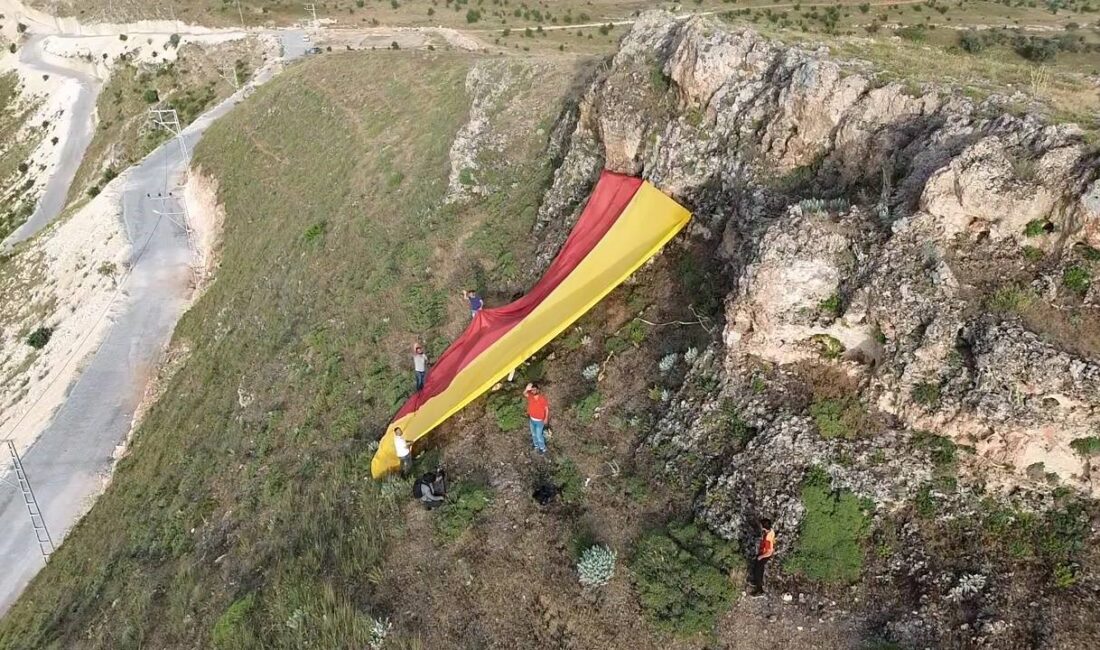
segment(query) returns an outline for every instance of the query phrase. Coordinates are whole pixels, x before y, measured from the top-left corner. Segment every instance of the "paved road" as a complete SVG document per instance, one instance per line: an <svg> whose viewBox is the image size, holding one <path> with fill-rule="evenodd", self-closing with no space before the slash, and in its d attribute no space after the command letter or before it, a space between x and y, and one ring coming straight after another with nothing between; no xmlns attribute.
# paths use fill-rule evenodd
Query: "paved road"
<svg viewBox="0 0 1100 650"><path fill-rule="evenodd" d="M177 218L160 217L157 213L179 210L173 203L189 161L176 140L169 140L138 165L123 173L122 218L133 248L131 274L124 280L122 293L113 309L116 315L104 341L78 379L50 425L24 455L24 464L56 544L60 542L100 491L111 466L114 449L125 441L135 408L185 306L191 274L192 251L185 231ZM43 565L35 537L18 491L0 485L0 613L5 611ZM215 107L183 131L187 152L191 152L207 127L247 95L247 87ZM278 31L285 59L300 57L308 47L300 31ZM252 83L266 82L276 71L265 67ZM174 200L158 200L171 194Z"/></svg>
<svg viewBox="0 0 1100 650"><path fill-rule="evenodd" d="M67 194L94 133L94 110L102 82L92 74L80 70L76 61L72 67L62 67L42 61L41 45L44 36L32 36L21 49L19 55L20 62L45 74L70 79L77 84L78 92L77 99L69 109L72 115L67 132L60 134L61 158L56 168L47 181L42 195L35 210L27 221L9 235L0 245L0 249L8 248L31 237L58 216L65 206Z"/></svg>

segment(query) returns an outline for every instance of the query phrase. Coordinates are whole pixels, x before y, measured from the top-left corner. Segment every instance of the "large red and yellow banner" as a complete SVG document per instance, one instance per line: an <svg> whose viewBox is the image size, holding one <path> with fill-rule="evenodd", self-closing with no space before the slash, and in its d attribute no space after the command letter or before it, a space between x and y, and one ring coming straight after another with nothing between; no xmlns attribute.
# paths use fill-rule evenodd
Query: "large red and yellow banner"
<svg viewBox="0 0 1100 650"><path fill-rule="evenodd" d="M505 306L482 309L459 338L452 343L429 370L424 388L409 398L391 421L372 461L372 475L378 479L399 468L393 445L393 429L399 426L410 443L420 439L485 392L577 320L653 256L686 225L691 216L688 211L647 182L640 179L604 171L564 246L538 283L521 298Z"/></svg>

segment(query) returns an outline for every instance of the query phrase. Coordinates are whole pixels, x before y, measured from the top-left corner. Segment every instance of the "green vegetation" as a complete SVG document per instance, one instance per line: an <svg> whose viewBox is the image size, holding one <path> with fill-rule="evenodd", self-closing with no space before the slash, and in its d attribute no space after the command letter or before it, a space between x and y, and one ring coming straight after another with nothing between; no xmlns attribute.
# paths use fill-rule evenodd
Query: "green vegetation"
<svg viewBox="0 0 1100 650"><path fill-rule="evenodd" d="M1091 273L1087 268L1077 265L1072 265L1065 269L1062 276L1062 282L1065 287L1076 294L1084 295L1088 290L1091 283Z"/></svg>
<svg viewBox="0 0 1100 650"><path fill-rule="evenodd" d="M1087 436L1089 437L1078 438L1071 441L1070 446L1080 455L1085 458L1100 455L1100 437L1096 436Z"/></svg>
<svg viewBox="0 0 1100 650"><path fill-rule="evenodd" d="M1047 234L1054 231L1054 225L1048 220L1044 219L1036 219L1031 221L1030 221L1025 225L1024 232L1025 236L1030 237L1035 237Z"/></svg>
<svg viewBox="0 0 1100 650"><path fill-rule="evenodd" d="M506 93L511 108L492 118L495 132L507 134L509 157L492 166L492 197L455 206L445 204L451 144L469 111L464 82L475 55L379 51L316 57L291 67L211 127L195 151L195 163L219 182L219 199L227 211L219 277L180 321L173 341L192 350L139 427L128 455L118 464L115 479L0 624L0 647L166 648L214 647L213 632L231 605L252 594L251 607L240 606L220 627L229 647L266 649L368 647L374 625L373 605L384 597L367 577L387 566L390 552L409 540L399 505L408 503L408 484L369 481L371 445L411 387L406 350L419 333L402 299L415 286L451 293L463 271L453 265L466 249L456 234L517 218L511 207L528 204L546 164L542 158L547 136L534 126L559 114L560 98L576 70L541 67L539 87ZM464 479L447 514L440 509L441 538L460 534L490 497ZM456 300L449 301L448 319L427 340L450 336L467 321ZM302 239L307 227L325 221L322 249ZM535 242L521 235L507 243L521 259L530 255ZM385 182L398 169L407 177L396 189ZM240 406L238 388L255 396L251 407Z"/></svg>
<svg viewBox="0 0 1100 650"><path fill-rule="evenodd" d="M927 451L935 469L937 475L954 475L958 460L957 447L953 441L948 438L923 431L914 432L913 440L916 447Z"/></svg>
<svg viewBox="0 0 1100 650"><path fill-rule="evenodd" d="M854 397L841 397L816 400L810 407L810 412L821 436L826 439L840 438L847 439L853 439L860 435L865 423L867 415L860 401Z"/></svg>
<svg viewBox="0 0 1100 650"><path fill-rule="evenodd" d="M28 337L26 341L27 345L35 349L41 349L45 347L51 339L53 331L51 327L42 326L33 331Z"/></svg>
<svg viewBox="0 0 1100 650"><path fill-rule="evenodd" d="M525 403L522 397L514 391L498 391L490 396L488 400L488 407L501 431L514 431L525 426L528 422Z"/></svg>
<svg viewBox="0 0 1100 650"><path fill-rule="evenodd" d="M873 508L872 504L862 501L848 491L832 491L828 477L820 472L811 472L803 486L801 494L805 515L792 556L783 566L814 580L839 583L850 583L859 579L863 560L863 541L869 533L869 522L866 510Z"/></svg>
<svg viewBox="0 0 1100 650"><path fill-rule="evenodd" d="M617 555L615 551L606 545L594 545L587 548L582 554L577 564L578 577L581 584L586 587L600 587L605 585L610 581L614 574Z"/></svg>
<svg viewBox="0 0 1100 650"><path fill-rule="evenodd" d="M255 594L250 594L232 603L216 622L211 635L211 639L215 648L232 648L249 645L255 642L248 625L248 620L255 607Z"/></svg>
<svg viewBox="0 0 1100 650"><path fill-rule="evenodd" d="M473 523L480 513L488 507L491 501L491 495L488 487L464 480L448 497L446 503L436 511L436 531L443 540L454 540L460 537Z"/></svg>
<svg viewBox="0 0 1100 650"><path fill-rule="evenodd" d="M1037 562L1044 567L1055 586L1065 587L1074 576L1072 570L1085 548L1090 533L1088 512L1081 501L1071 500L1047 512L1040 514L996 504L992 501L985 502L977 541L992 557L1003 556L1016 561Z"/></svg>
<svg viewBox="0 0 1100 650"><path fill-rule="evenodd" d="M594 418L595 414L601 403L602 397L598 391L594 391L577 402L574 406L574 410L577 420L583 424L589 424Z"/></svg>
<svg viewBox="0 0 1100 650"><path fill-rule="evenodd" d="M845 346L837 339L831 335L820 333L810 337L811 344L815 346L821 356L831 360L839 359L845 351Z"/></svg>
<svg viewBox="0 0 1100 650"><path fill-rule="evenodd" d="M137 162L170 136L166 129L156 127L148 121L147 111L152 107L176 108L182 126L188 125L204 111L236 90L224 77L223 67L230 61L236 61L235 70L243 83L261 63L260 48L252 40L204 47L188 44L179 49L177 61L153 65L121 63L115 67L103 88L97 101L98 124L68 196L69 203L75 201L82 195L96 196L105 183L96 180L99 170L108 165L124 168Z"/></svg>
<svg viewBox="0 0 1100 650"><path fill-rule="evenodd" d="M939 383L926 381L917 383L911 390L911 396L914 401L928 409L934 409L939 406L941 395L941 388Z"/></svg>
<svg viewBox="0 0 1100 650"><path fill-rule="evenodd" d="M822 313L827 316L834 318L839 317L841 313L842 305L840 297L838 294L833 294L821 302L819 306Z"/></svg>
<svg viewBox="0 0 1100 650"><path fill-rule="evenodd" d="M560 457L555 462L553 468L553 482L557 486L562 503L569 505L579 505L584 499L584 479L573 461L564 457Z"/></svg>
<svg viewBox="0 0 1100 650"><path fill-rule="evenodd" d="M999 288L986 298L986 306L990 311L998 313L1006 313L1017 312L1025 308L1033 302L1034 296L1029 290L1011 286Z"/></svg>
<svg viewBox="0 0 1100 650"><path fill-rule="evenodd" d="M745 560L734 547L705 530L689 524L649 533L637 543L630 568L641 606L647 617L657 628L683 635L690 635L711 630L719 616L731 606L737 596L726 573Z"/></svg>

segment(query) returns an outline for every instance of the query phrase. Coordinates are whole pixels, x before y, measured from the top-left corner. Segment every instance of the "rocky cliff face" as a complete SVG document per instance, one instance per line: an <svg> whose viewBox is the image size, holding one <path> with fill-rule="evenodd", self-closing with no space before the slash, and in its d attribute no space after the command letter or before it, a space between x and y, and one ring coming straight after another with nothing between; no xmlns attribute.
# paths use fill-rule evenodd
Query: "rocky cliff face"
<svg viewBox="0 0 1100 650"><path fill-rule="evenodd" d="M827 472L831 486L874 500L876 526L934 485L935 461L918 442L932 434L948 438L963 450L959 489L936 496L960 515L983 493L1021 492L1035 509L1051 506L1054 486L1100 497L1096 460L1070 444L1100 434L1100 359L1090 342L1100 296L1100 282L1089 282L1100 248L1100 160L1073 125L1050 126L934 90L920 97L847 71L824 52L787 47L705 19L678 21L659 13L642 16L561 129L562 162L539 216L548 259L572 223L559 216L575 209L601 166L646 177L695 211L688 240L704 247L733 288L725 298L722 336L696 361L679 395L648 437L673 472L707 477L697 500L697 513L728 538L749 537L756 517L768 514L786 531L797 531L804 515L799 479L814 466ZM987 597L965 615L957 614L959 569L930 559L916 527L902 531L907 554L882 562L880 582L909 585L892 629L910 640L1013 645L1011 598L1037 598L1042 589ZM813 407L824 402L840 406L843 430L824 436ZM731 441L731 411L745 435ZM701 377L721 389L698 391Z"/></svg>

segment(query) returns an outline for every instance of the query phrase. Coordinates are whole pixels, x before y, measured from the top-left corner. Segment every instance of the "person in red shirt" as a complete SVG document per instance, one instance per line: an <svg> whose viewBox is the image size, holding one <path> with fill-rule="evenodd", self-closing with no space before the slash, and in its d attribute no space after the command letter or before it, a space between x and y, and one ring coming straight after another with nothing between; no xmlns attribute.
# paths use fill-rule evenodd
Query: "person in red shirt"
<svg viewBox="0 0 1100 650"><path fill-rule="evenodd" d="M530 420L530 427L533 446L539 454L546 454L547 450L545 438L545 428L548 424L550 411L547 398L541 392L536 384L528 383L524 391L524 395L527 401L527 409Z"/></svg>
<svg viewBox="0 0 1100 650"><path fill-rule="evenodd" d="M775 551L775 534L771 520L763 517L760 521L762 533L752 571L753 596L764 596L764 578L765 568Z"/></svg>

